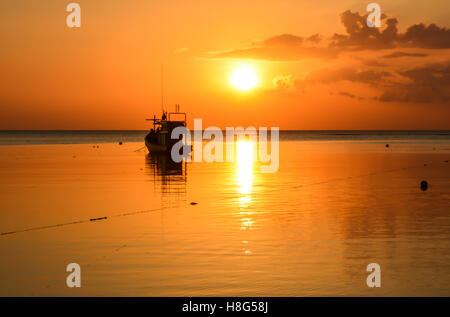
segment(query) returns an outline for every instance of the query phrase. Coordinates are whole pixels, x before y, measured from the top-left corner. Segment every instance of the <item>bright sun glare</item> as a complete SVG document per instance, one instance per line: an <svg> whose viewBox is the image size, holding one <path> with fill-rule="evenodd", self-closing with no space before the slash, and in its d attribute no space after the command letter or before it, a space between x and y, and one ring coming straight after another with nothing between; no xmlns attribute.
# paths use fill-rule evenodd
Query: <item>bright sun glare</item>
<svg viewBox="0 0 450 317"><path fill-rule="evenodd" d="M248 67L240 67L233 72L230 78L230 81L233 86L238 89L243 90L248 90L253 88L257 85L258 81L258 79L255 73L252 68Z"/></svg>
<svg viewBox="0 0 450 317"><path fill-rule="evenodd" d="M253 159L254 143L250 141L237 141L237 154L238 172L238 176L239 192L242 194L248 194L251 192L253 173Z"/></svg>

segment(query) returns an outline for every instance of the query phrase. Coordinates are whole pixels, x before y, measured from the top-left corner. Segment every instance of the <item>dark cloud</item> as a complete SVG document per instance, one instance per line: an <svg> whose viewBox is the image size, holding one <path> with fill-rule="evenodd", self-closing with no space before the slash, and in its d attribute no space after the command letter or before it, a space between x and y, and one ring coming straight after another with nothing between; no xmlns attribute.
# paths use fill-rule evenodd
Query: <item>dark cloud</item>
<svg viewBox="0 0 450 317"><path fill-rule="evenodd" d="M363 65L373 67L384 67L388 65L381 63L376 59L365 59L358 56L351 56L355 59L361 62Z"/></svg>
<svg viewBox="0 0 450 317"><path fill-rule="evenodd" d="M388 72L383 71L367 70L359 70L349 67L344 68L336 69L335 70L325 69L320 70L311 72L306 78L302 80L298 80L296 83L297 87L302 88L306 86L319 83L323 84L327 84L342 81L348 81L350 82L367 84L373 86L378 86L386 77L390 77L392 75Z"/></svg>
<svg viewBox="0 0 450 317"><path fill-rule="evenodd" d="M392 58L409 57L424 57L429 56L428 54L418 53L409 53L399 51L386 55L382 56L385 58Z"/></svg>
<svg viewBox="0 0 450 317"><path fill-rule="evenodd" d="M404 77L408 81L404 82L391 82L379 96L374 99L384 102L389 102L398 101L420 103L445 102L450 102L450 60L442 63L435 63L398 72L398 74Z"/></svg>
<svg viewBox="0 0 450 317"><path fill-rule="evenodd" d="M352 12L349 9L341 14L341 21L345 28L347 34L335 34L331 39L330 47L348 50L375 49L383 49L395 47L395 43L397 36L398 29L397 28L398 21L394 18L386 19L385 15L382 16L382 20L385 20L386 27L384 29L378 28L371 28L367 26L366 21L368 15L361 16L358 12Z"/></svg>
<svg viewBox="0 0 450 317"><path fill-rule="evenodd" d="M408 28L405 33L398 33L398 20L395 18L388 18L384 15L382 16L385 26L384 28L369 28L366 24L367 15L361 15L357 12L353 13L349 9L341 14L341 20L346 30L346 34L336 34L332 37L330 46L345 50L385 49L400 47L410 47L434 49L441 49L450 48L450 30L444 27L440 27L435 24L426 25L422 23L413 25Z"/></svg>
<svg viewBox="0 0 450 317"><path fill-rule="evenodd" d="M356 95L346 92L339 92L339 95L344 96L346 96L352 98L356 98Z"/></svg>
<svg viewBox="0 0 450 317"><path fill-rule="evenodd" d="M252 47L216 53L214 55L215 58L228 58L251 59L258 59L274 61L293 61L311 57L327 59L335 57L338 53L327 48L311 47L303 47L297 44L295 49L288 45L278 46L268 46L264 45L262 46Z"/></svg>
<svg viewBox="0 0 450 317"><path fill-rule="evenodd" d="M438 63L434 63L401 71L393 71L389 72L370 69L356 69L348 67L337 69L324 69L312 72L303 79L296 79L292 76L281 76L274 81L274 88L279 89L294 88L302 90L309 86L320 84L326 84L336 83L344 81L355 83L364 84L368 86L380 90L379 94L374 99L383 102L435 103L450 103L450 59L449 61ZM360 100L365 99L352 92L342 91L338 95Z"/></svg>
<svg viewBox="0 0 450 317"><path fill-rule="evenodd" d="M422 23L412 25L403 33L398 32L398 20L393 17L388 18L386 15L382 14L383 28L371 28L366 25L367 14L363 15L347 10L341 14L341 21L347 33L343 34L335 33L325 44L320 34L315 34L308 37L302 37L290 34L283 34L272 37L265 40L253 43L250 47L232 50L212 54L216 58L234 58L257 59L280 61L300 60L306 58L330 58L337 57L340 52L349 51L374 50L401 48L408 48L445 49L450 47L450 30L444 27L440 27L435 24L426 25ZM398 55L388 56L393 58L402 56ZM407 55L416 57L420 55Z"/></svg>
<svg viewBox="0 0 450 317"><path fill-rule="evenodd" d="M450 48L450 29L446 28L445 27L441 28L435 24L431 24L427 26L421 23L409 27L405 33L399 35L399 41L403 46L412 47L417 47L433 49L443 49Z"/></svg>
<svg viewBox="0 0 450 317"><path fill-rule="evenodd" d="M273 47L297 46L301 46L303 42L304 38L289 34L281 34L283 35L278 35L262 41L262 46Z"/></svg>
<svg viewBox="0 0 450 317"><path fill-rule="evenodd" d="M306 41L309 42L316 44L317 44L322 41L322 37L321 35L317 33L317 34L312 35L306 38Z"/></svg>
<svg viewBox="0 0 450 317"><path fill-rule="evenodd" d="M259 59L279 61L288 60L297 60L309 57L331 57L330 52L326 50L313 47L303 47L304 38L289 34L282 34L267 39L263 41L255 42L251 47L227 51L215 54L215 57L220 58L234 58ZM309 42L319 39L316 37L306 39Z"/></svg>
<svg viewBox="0 0 450 317"><path fill-rule="evenodd" d="M353 99L364 100L365 98L358 96L355 95L348 92L342 91L338 93L340 94L338 95L348 97Z"/></svg>

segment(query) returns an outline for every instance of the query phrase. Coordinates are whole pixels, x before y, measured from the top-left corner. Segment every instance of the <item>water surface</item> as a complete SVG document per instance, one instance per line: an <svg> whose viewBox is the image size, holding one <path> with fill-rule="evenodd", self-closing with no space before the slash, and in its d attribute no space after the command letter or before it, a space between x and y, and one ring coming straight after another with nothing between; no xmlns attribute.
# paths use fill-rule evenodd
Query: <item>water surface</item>
<svg viewBox="0 0 450 317"><path fill-rule="evenodd" d="M439 135L392 135L329 137L324 136L285 138L280 143L280 166L277 173L265 174L260 172L258 163L246 160L244 156L235 163L173 163L162 157L150 157L142 148L142 142L126 142L121 146L109 135L101 137L111 141L72 144L8 145L0 146L0 233L0 295L39 296L299 296L450 296L450 169L449 165L450 141L447 132ZM382 272L382 288L372 290L366 286L366 265L373 262L380 263ZM82 287L77 289L66 288L66 265L73 262L80 263L82 271ZM419 183L428 180L429 189L421 192ZM89 221L99 217L108 217L103 220Z"/></svg>

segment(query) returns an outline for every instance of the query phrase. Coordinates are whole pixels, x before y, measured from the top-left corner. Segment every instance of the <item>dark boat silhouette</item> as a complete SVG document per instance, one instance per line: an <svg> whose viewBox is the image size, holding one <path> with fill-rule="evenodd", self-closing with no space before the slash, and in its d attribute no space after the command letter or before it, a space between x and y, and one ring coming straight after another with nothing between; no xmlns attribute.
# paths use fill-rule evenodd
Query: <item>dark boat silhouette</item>
<svg viewBox="0 0 450 317"><path fill-rule="evenodd" d="M176 108L175 112L171 112L163 111L161 118L156 118L156 114L153 118L145 120L153 121L153 127L150 131L145 138L145 144L150 153L170 153L173 145L182 139L182 135L179 136L179 138L172 139L171 136L173 130L178 127L186 127L186 113L179 111L179 104L174 107ZM181 117L183 120L177 119L172 119L175 117Z"/></svg>

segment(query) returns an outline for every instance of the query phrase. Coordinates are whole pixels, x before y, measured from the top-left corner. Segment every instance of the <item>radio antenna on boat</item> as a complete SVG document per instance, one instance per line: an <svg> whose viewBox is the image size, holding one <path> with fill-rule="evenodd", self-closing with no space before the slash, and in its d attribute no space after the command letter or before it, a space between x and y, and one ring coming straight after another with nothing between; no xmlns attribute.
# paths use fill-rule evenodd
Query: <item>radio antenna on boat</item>
<svg viewBox="0 0 450 317"><path fill-rule="evenodd" d="M163 65L161 62L161 104L162 112L164 112L164 76L163 69Z"/></svg>

